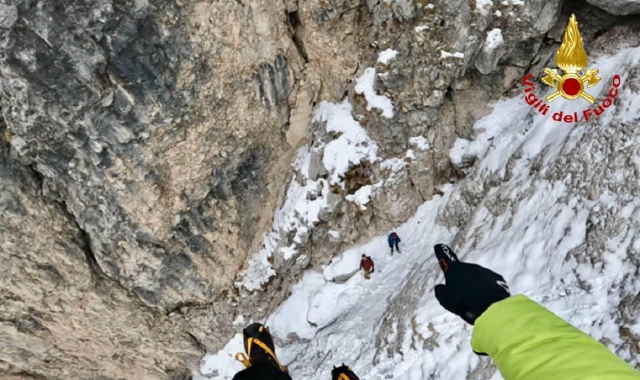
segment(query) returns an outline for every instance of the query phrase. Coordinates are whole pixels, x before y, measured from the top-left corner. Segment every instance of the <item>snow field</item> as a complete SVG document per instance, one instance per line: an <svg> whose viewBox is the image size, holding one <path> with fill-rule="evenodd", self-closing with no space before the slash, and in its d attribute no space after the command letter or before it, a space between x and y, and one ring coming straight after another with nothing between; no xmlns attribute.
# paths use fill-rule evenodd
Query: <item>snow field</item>
<svg viewBox="0 0 640 380"><path fill-rule="evenodd" d="M606 338L608 347L616 351L623 342L616 317L621 294L640 294L640 281L634 280L636 267L628 263L628 252L640 253L640 199L632 194L604 192L598 199L587 199L572 192L570 178L545 177L545 171L561 157L571 152L585 136L587 128L607 128L614 117L623 121L640 120L640 94L623 86L629 69L640 64L640 47L596 60L588 66L600 68L601 82L587 91L595 96L608 90L614 73L622 76L624 101L608 110L611 114L588 125L559 123L530 110L521 96L495 103L493 113L476 122L477 138L473 141L459 140L450 155L454 164L472 156L479 161L464 180L443 189L444 195L435 197L421 206L410 220L395 230L401 238L402 253L390 256L385 234L362 246L352 248L335 258L322 272L308 272L294 288L291 296L265 321L277 342L279 358L288 366L294 380L329 379L332 366L345 362L364 380L375 379L415 380L428 379L466 379L473 371L484 370L483 379L500 380L501 375L488 366L489 360L473 354L469 343L472 327L440 307L433 293L433 286L444 281L432 251L433 244L457 242L454 247L462 260L484 265L504 276L514 294L524 293L597 339ZM614 223L627 220L627 228L609 240L601 262L590 262L572 254L579 254L586 241L589 219L602 209L608 212L608 218L594 223ZM238 335L219 353L204 358L200 379L229 379L241 367L232 362L232 354L242 346ZM357 270L362 252L371 255L377 266L371 280L365 280L359 272L342 284L332 280ZM477 206L467 204L468 190L484 186L483 178L496 177ZM450 225L446 217L474 206L464 225ZM558 99L551 108L580 112L585 104ZM640 358L631 351L623 350L617 354L637 366ZM631 173L640 171L640 154L629 158ZM640 334L640 321L624 327ZM540 174L531 168L536 160L543 164ZM629 181L627 172L615 176L617 181ZM640 136L626 145L640 147ZM607 160L596 151L593 160Z"/></svg>

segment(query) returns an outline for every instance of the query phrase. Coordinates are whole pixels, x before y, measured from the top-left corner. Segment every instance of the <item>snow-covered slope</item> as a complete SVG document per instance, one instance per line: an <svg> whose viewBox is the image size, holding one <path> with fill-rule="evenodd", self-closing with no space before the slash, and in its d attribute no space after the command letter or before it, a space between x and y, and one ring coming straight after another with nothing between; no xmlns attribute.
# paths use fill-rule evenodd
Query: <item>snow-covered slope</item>
<svg viewBox="0 0 640 380"><path fill-rule="evenodd" d="M558 123L530 109L520 96L494 104L494 112L477 123L478 137L474 142L460 140L451 155L454 161L477 156L477 162L463 181L443 188L444 194L425 203L411 219L396 230L402 239L402 254L390 256L385 235L343 253L321 272L308 272L289 298L266 322L279 344L279 357L289 368L294 380L329 379L331 366L348 363L362 379L502 379L487 359L473 355L469 344L471 327L441 308L433 294L434 285L443 281L431 247L438 242L452 243L463 260L482 264L504 275L514 293L525 293L598 339L636 366L640 361L637 343L640 332L640 322L633 312L638 310L640 227L640 47L596 60L592 65L599 68L603 81L588 91L594 95L608 92L615 74L622 76L622 91L603 116L575 124ZM222 352L204 359L200 378L227 379L243 367L231 357L243 347L238 334ZM364 280L360 272L342 284L331 280L357 269L361 252L372 256L377 266L371 280ZM560 99L554 102L551 109L581 112L587 103Z"/></svg>

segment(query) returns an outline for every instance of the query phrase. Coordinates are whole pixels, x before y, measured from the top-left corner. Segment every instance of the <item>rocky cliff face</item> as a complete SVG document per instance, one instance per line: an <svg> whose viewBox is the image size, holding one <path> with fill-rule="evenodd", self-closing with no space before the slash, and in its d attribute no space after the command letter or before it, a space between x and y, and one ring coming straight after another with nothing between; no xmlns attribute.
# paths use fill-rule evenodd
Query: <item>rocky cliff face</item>
<svg viewBox="0 0 640 380"><path fill-rule="evenodd" d="M170 310L186 303L203 303L215 298L220 287L227 285L243 251L248 250L259 229L260 207L268 198L266 177L286 149L282 143L282 132L288 116L288 98L295 80L285 53L291 46L275 36L284 33L269 16L282 9L264 8L262 24L275 24L260 33L260 23L252 19L254 11L236 3L229 9L208 9L201 4L187 7L168 1L150 5L145 2L74 2L51 4L28 2L15 5L20 18L4 34L3 87L7 94L2 107L12 134L10 142L23 163L42 173L44 194L63 203L89 237L91 251L104 272L135 292L145 303ZM254 44L233 44L233 29L256 36ZM239 19L229 25L221 24L222 12ZM227 37L212 38L224 32Z"/></svg>
<svg viewBox="0 0 640 380"><path fill-rule="evenodd" d="M64 265L92 270L94 278L106 278L103 288L119 297L103 318L90 321L95 326L77 326L86 341L99 344L106 329L129 331L104 350L122 356L127 364L103 375L109 378L128 378L138 362L158 360L160 368L145 378L164 378L163 371L186 357L196 361L203 351L185 350L182 354L162 356L169 347L192 346L189 330L209 338L206 344L215 345L217 335L189 327L189 322L204 313L210 323L204 331L217 327L211 321L228 314L227 295L232 289L232 279L267 219L284 172L278 169L288 160L284 132L288 122L299 57L283 19L284 5L255 2L249 6L233 1L215 5L162 2L44 2L22 1L3 4L1 73L3 94L2 109L8 128L5 135L15 161L39 174L41 181L30 181L30 194L65 211L69 237L58 236L37 213L12 227L11 233L24 240L40 224L42 236L87 253L84 265L66 263L64 251L57 253L45 244L33 252L70 282L90 282L90 273L64 275ZM29 363L8 352L9 373L28 371L57 378L55 373ZM100 372L100 358L79 341L69 346L82 351L92 362L78 363L78 367ZM89 309L71 303L59 319L92 320ZM152 343L143 356L115 347L133 345L126 336ZM57 353L49 351L41 360L53 361L72 353L62 346ZM44 305L32 318L36 324L56 311ZM3 246L3 258L13 252L29 253L29 247L16 244L10 248ZM145 319L158 333L134 328L136 319ZM42 207L36 200L20 209L27 214ZM87 308L100 308L100 297L86 299ZM67 368L72 377L94 378L84 373ZM116 323L131 313L141 315L124 324ZM26 353L44 348L24 343ZM8 292L16 290L20 284L5 283ZM83 236L75 246L70 236ZM188 312L199 313L191 319L182 316ZM23 308L32 307L25 299Z"/></svg>
<svg viewBox="0 0 640 380"><path fill-rule="evenodd" d="M185 375L205 350L216 350L234 330L231 322L238 314L258 319L280 302L304 269L326 263L340 249L367 239L405 220L444 183L465 175L449 163L449 151L456 137L473 138L472 123L487 112L486 103L511 89L528 67L547 63L566 21L558 22L562 1L430 2L419 0L379 0L301 1L229 0L213 2L157 1L67 1L5 0L0 3L0 77L3 117L0 243L3 277L0 333L7 342L0 350L0 373L17 378L177 378ZM354 106L350 113L364 129L385 162L357 161L332 181L325 146L341 137L322 117L311 118L323 101L340 102L346 96ZM286 227L273 224L294 186L305 199L323 201L319 218ZM564 7L584 9L586 32L595 37L620 20L580 1ZM255 253L262 253L271 273L257 287L245 287ZM391 115L371 107L365 80L373 71L373 91L393 101ZM298 147L307 146L312 170L300 172ZM353 200L364 189L371 190L367 207ZM395 49L396 59L378 60L380 51ZM612 8L614 14L634 14L632 7Z"/></svg>
<svg viewBox="0 0 640 380"><path fill-rule="evenodd" d="M104 273L90 250L87 234L79 229L73 217L58 203L41 196L42 177L32 169L21 165L10 158L7 144L3 141L0 152L0 233L2 296L0 370L3 378L14 379L50 378L54 379L75 378L169 378L180 379L190 376L185 362L202 352L196 341L190 338L178 323L161 311L148 308L127 289Z"/></svg>

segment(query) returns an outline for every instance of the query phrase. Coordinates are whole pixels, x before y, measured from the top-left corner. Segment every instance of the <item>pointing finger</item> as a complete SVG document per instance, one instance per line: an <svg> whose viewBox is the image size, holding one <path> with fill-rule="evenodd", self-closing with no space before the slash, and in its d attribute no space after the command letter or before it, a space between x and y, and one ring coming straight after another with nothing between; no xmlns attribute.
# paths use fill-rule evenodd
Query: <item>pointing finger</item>
<svg viewBox="0 0 640 380"><path fill-rule="evenodd" d="M434 250L436 257L443 272L446 275L449 270L454 262L459 262L457 257L451 248L444 244L438 244L434 246Z"/></svg>

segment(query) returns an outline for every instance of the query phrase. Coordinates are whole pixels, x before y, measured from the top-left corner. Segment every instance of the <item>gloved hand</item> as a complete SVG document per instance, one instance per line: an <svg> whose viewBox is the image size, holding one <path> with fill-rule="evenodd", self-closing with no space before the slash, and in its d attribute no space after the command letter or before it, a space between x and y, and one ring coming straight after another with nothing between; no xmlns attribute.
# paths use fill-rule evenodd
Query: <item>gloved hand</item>
<svg viewBox="0 0 640 380"><path fill-rule="evenodd" d="M494 303L498 302L510 296L509 288L502 276L488 269L478 265L460 262L451 248L443 244L436 244L433 249L445 276L446 285L436 285L435 290L436 297L441 305L447 310L459 316L468 323L473 325L478 317Z"/></svg>
<svg viewBox="0 0 640 380"><path fill-rule="evenodd" d="M370 273L374 273L375 271L374 267L370 272Z"/></svg>

